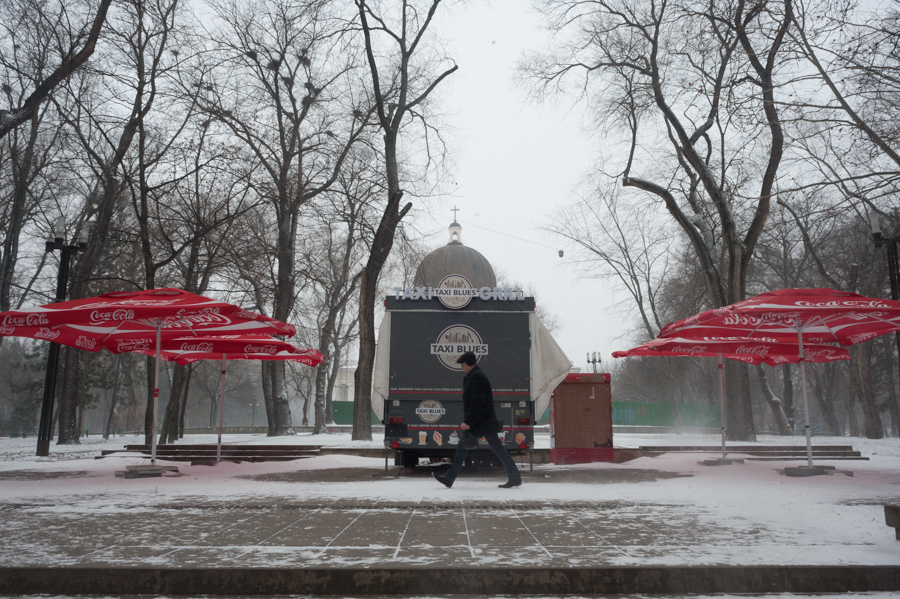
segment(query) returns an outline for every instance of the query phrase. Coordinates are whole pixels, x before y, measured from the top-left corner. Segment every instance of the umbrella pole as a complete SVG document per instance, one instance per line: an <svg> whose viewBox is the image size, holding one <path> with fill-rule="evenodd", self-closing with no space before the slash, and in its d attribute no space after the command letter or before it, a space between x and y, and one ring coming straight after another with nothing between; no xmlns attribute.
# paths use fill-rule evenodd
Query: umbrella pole
<svg viewBox="0 0 900 599"><path fill-rule="evenodd" d="M153 409L151 433L151 464L156 465L157 441L157 417L159 390L159 377L161 354L161 322L157 320L156 327L156 344L155 367L154 392L153 399Z"/></svg>
<svg viewBox="0 0 900 599"><path fill-rule="evenodd" d="M720 395L720 409L721 431L722 455L722 459L726 460L725 419L724 396L724 383L723 370L724 368L723 363L722 354L718 354L718 372Z"/></svg>
<svg viewBox="0 0 900 599"><path fill-rule="evenodd" d="M801 384L804 406L805 425L807 452L808 467L812 467L811 436L808 405L805 354L804 355L802 332L799 319L795 322L797 322L800 368L801 376Z"/></svg>
<svg viewBox="0 0 900 599"><path fill-rule="evenodd" d="M223 353L221 371L221 386L219 406L218 423L218 438L216 464L218 464L221 460L221 449L222 443L223 421L224 399L227 361L227 354Z"/></svg>

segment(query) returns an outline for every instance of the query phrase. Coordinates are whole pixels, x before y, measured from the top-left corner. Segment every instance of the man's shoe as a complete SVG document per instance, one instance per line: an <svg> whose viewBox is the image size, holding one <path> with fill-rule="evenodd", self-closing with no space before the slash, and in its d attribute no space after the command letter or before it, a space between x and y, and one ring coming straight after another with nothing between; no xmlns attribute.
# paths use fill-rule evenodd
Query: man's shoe
<svg viewBox="0 0 900 599"><path fill-rule="evenodd" d="M512 488L517 487L521 485L521 480L517 481L508 481L508 482L504 484L498 485L499 488Z"/></svg>
<svg viewBox="0 0 900 599"><path fill-rule="evenodd" d="M447 480L445 476L437 473L436 471L432 473L434 479L435 479L439 482L444 485L448 488L451 488L453 483Z"/></svg>

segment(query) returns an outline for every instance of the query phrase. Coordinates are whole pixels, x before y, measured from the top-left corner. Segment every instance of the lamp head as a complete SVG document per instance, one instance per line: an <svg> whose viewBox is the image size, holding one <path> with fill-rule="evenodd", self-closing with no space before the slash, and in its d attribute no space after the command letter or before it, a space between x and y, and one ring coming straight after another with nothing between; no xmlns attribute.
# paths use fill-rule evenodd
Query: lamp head
<svg viewBox="0 0 900 599"><path fill-rule="evenodd" d="M85 221L82 225L78 238L78 246L80 250L84 250L87 247L90 235L91 229L91 221Z"/></svg>
<svg viewBox="0 0 900 599"><path fill-rule="evenodd" d="M884 244L885 240L879 223L877 214L873 211L870 211L869 214L870 225L872 230L873 240L876 247L880 247Z"/></svg>
<svg viewBox="0 0 900 599"><path fill-rule="evenodd" d="M64 241L65 232L66 226L66 218L64 215L60 215L56 220L53 229L53 234L57 245L61 245Z"/></svg>

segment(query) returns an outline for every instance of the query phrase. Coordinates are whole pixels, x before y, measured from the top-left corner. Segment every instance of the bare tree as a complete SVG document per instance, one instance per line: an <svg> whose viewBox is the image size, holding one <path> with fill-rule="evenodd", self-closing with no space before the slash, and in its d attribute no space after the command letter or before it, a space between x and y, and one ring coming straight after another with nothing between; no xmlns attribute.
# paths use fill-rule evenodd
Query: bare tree
<svg viewBox="0 0 900 599"><path fill-rule="evenodd" d="M224 124L232 136L249 150L261 167L257 190L271 208L276 229L274 277L272 288L272 315L282 321L291 318L297 292L296 247L301 206L332 187L350 150L367 129L369 112L363 99L354 97L352 78L358 55L333 4L322 0L285 1L271 0L257 3L223 2L214 7L226 27L215 35L216 48L225 59L195 84L202 88L201 107L212 118ZM267 408L270 412L269 435L294 435L290 408L284 385L284 363L274 363L263 367L266 374Z"/></svg>
<svg viewBox="0 0 900 599"><path fill-rule="evenodd" d="M52 72L35 81L36 86L33 92L19 102L16 107L10 102L10 110L0 110L0 140L20 125L34 118L42 104L57 86L69 77L90 58L94 51L107 15L112 0L100 0L92 21L78 28L70 28L82 19L82 15L72 14L85 5L62 3L59 10L53 10L50 3L42 0L33 0L22 18L35 20L31 23L34 27L25 26L21 21L6 21L5 34L14 53L18 45L17 38L20 31L40 32L43 38L39 43L51 41L52 51L60 63ZM6 62L5 52L0 48L0 62Z"/></svg>
<svg viewBox="0 0 900 599"><path fill-rule="evenodd" d="M429 54L425 36L442 0L429 0L420 8L415 1L402 0L394 19L385 12L394 6L389 2L356 0L371 78L371 94L374 99L376 117L384 140L384 167L387 201L380 221L374 233L367 260L361 274L360 287L359 320L360 340L357 368L354 377L354 417L352 439L357 440L371 440L371 397L372 375L375 353L375 309L378 280L392 249L397 226L412 207L411 201L401 207L404 191L401 182L398 144L407 121L413 119L422 124L427 135L429 130L424 111L425 103L440 82L458 69L456 65L446 68L436 76L430 76L428 71L440 69L438 64L447 60L442 57L435 58Z"/></svg>
<svg viewBox="0 0 900 599"><path fill-rule="evenodd" d="M619 175L624 186L641 190L660 203L688 238L704 277L709 305L718 307L744 299L749 264L768 217L771 199L783 153L784 135L777 107L775 69L786 60L785 36L792 19L792 0L703 4L689 0L658 2L545 0L538 3L557 37L553 50L528 62L524 70L543 90L564 88L569 79L581 75L577 91L595 101L599 118L612 127L623 123L630 140L627 159ZM747 366L729 361L726 370L730 439L754 440ZM757 179L744 167L759 160ZM664 151L655 140L668 140Z"/></svg>

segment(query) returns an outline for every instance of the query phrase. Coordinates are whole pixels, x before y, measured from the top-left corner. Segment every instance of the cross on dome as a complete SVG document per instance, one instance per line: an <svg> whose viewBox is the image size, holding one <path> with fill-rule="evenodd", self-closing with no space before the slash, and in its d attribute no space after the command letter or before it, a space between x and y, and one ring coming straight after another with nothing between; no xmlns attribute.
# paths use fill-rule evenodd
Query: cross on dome
<svg viewBox="0 0 900 599"><path fill-rule="evenodd" d="M451 224L449 228L450 237L448 242L452 244L455 243L461 244L461 226L456 220L456 213L460 210L454 206L452 210L454 213L454 220Z"/></svg>

